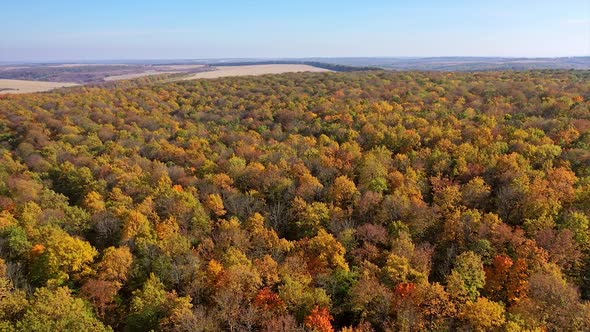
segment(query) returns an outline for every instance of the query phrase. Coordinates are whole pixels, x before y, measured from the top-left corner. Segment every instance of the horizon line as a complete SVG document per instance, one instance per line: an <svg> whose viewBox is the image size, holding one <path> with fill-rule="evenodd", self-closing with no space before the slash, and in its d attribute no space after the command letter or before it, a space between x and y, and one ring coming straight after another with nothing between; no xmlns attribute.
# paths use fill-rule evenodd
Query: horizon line
<svg viewBox="0 0 590 332"><path fill-rule="evenodd" d="M187 61L228 60L294 60L317 59L408 59L426 59L449 58L470 58L475 59L479 58L516 59L549 59L572 58L589 58L590 54L584 55L552 56L507 56L485 55L451 55L429 56L317 56L295 57L269 57L265 56L257 57L214 57L192 58L176 58L172 57L154 58L113 58L91 59L67 59L45 60L0 60L1 64L18 63L32 63L36 64L53 63L74 63L78 62L83 63L93 62L132 61Z"/></svg>

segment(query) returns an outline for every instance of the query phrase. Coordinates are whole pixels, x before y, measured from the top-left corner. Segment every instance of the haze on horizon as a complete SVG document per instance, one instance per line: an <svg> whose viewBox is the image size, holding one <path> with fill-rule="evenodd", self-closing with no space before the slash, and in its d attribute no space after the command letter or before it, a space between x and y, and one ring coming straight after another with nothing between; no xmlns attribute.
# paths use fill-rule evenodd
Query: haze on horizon
<svg viewBox="0 0 590 332"><path fill-rule="evenodd" d="M489 3L481 1L402 1L368 0L360 4L356 1L344 0L282 2L265 0L255 1L224 0L220 1L118 1L108 0L97 2L24 0L3 3L3 18L0 22L0 61L76 61L122 59L147 59L321 57L392 56L480 56L535 57L590 56L590 2L586 0L540 1L495 1Z"/></svg>

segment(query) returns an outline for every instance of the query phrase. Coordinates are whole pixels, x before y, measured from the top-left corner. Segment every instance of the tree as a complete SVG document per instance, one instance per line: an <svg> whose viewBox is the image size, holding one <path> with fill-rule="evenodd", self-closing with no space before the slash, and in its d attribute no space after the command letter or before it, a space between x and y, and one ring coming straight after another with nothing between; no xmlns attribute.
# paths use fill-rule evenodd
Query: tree
<svg viewBox="0 0 590 332"><path fill-rule="evenodd" d="M107 248L103 253L102 259L98 266L97 270L99 279L104 280L113 281L122 284L127 280L133 261L133 256L129 248L129 247L124 246L119 248L111 247Z"/></svg>
<svg viewBox="0 0 590 332"><path fill-rule="evenodd" d="M306 169L305 170L302 175L299 176L299 184L296 190L295 194L298 196L303 198L307 200L311 200L324 188L323 184Z"/></svg>
<svg viewBox="0 0 590 332"><path fill-rule="evenodd" d="M471 208L484 208L490 205L489 204L488 200L491 194L492 187L487 184L483 178L479 177L475 177L469 181L469 182L462 186L461 191L461 195L464 205Z"/></svg>
<svg viewBox="0 0 590 332"><path fill-rule="evenodd" d="M575 240L581 247L586 249L590 248L590 219L585 214L575 211L564 214L563 220L560 226L564 228L569 229L574 235Z"/></svg>
<svg viewBox="0 0 590 332"><path fill-rule="evenodd" d="M411 265L409 260L405 257L394 254L390 254L387 258L385 265L383 268L384 278L386 283L392 285L397 285L401 283L408 283L406 282L419 283L427 280L426 276L422 273L414 269Z"/></svg>
<svg viewBox="0 0 590 332"><path fill-rule="evenodd" d="M368 190L380 193L388 190L388 185L387 181L388 169L392 162L391 153L388 149L382 146L381 147L375 148L365 154L359 168L359 184L364 190Z"/></svg>
<svg viewBox="0 0 590 332"><path fill-rule="evenodd" d="M128 247L122 247L118 248L110 247L104 251L102 261L97 265L96 278L92 278L87 280L82 287L82 291L85 295L94 305L97 309L100 316L104 319L108 309L112 308L117 294L127 279L133 259L133 257Z"/></svg>
<svg viewBox="0 0 590 332"><path fill-rule="evenodd" d="M174 319L186 313L192 306L190 297L180 297L174 292L167 292L159 279L154 274L150 274L149 278L144 284L142 289L134 291L130 307L131 312L128 318L126 328L130 331L144 331L152 329L156 329L163 325L172 323Z"/></svg>
<svg viewBox="0 0 590 332"><path fill-rule="evenodd" d="M70 162L67 161L51 172L51 177L53 181L53 189L57 192L63 194L68 197L71 203L77 205L83 202L84 197L91 191L96 188L96 183L90 169L86 167L77 167Z"/></svg>
<svg viewBox="0 0 590 332"><path fill-rule="evenodd" d="M476 254L470 251L466 251L458 256L456 260L455 265L447 281L448 285L448 289L452 296L459 297L465 296L468 299L475 300L479 295L479 291L485 284L485 274L481 258Z"/></svg>
<svg viewBox="0 0 590 332"><path fill-rule="evenodd" d="M195 236L208 233L211 227L209 218L197 196L196 189L188 190L182 190L178 187L175 188L168 177L164 177L159 182L154 197L154 204L155 210L160 218L165 220L171 217L175 218L183 231L194 234Z"/></svg>
<svg viewBox="0 0 590 332"><path fill-rule="evenodd" d="M461 201L462 197L459 185L445 178L433 177L431 181L433 193L433 203L443 211L448 212L457 206L460 201Z"/></svg>
<svg viewBox="0 0 590 332"><path fill-rule="evenodd" d="M317 235L309 241L306 254L309 255L310 264L308 262L309 268L313 271L323 271L326 269L342 268L346 271L349 269L348 265L344 256L346 252L345 248L338 241L334 236L330 234L323 229L320 229Z"/></svg>
<svg viewBox="0 0 590 332"><path fill-rule="evenodd" d="M32 244L30 242L24 229L17 225L12 225L5 228L1 231L2 235L6 240L4 251L7 252L9 258L14 259L22 258L26 256L32 248Z"/></svg>
<svg viewBox="0 0 590 332"><path fill-rule="evenodd" d="M32 269L33 279L37 284L43 284L43 282L54 278L58 283L63 283L71 279L78 280L92 273L91 264L98 253L88 242L71 236L59 228L50 227L45 230L45 240L35 249Z"/></svg>
<svg viewBox="0 0 590 332"><path fill-rule="evenodd" d="M106 311L113 308L113 303L120 287L116 282L97 279L88 279L81 288L81 290L84 295L93 305L96 309L100 318L105 319Z"/></svg>
<svg viewBox="0 0 590 332"><path fill-rule="evenodd" d="M279 295L286 304L288 309L296 318L300 323L316 306L325 307L329 307L331 302L330 298L323 288L315 287L312 277L307 270L304 259L298 256L292 256L287 258L280 271L280 275L282 283L278 288Z"/></svg>
<svg viewBox="0 0 590 332"><path fill-rule="evenodd" d="M331 324L333 318L328 309L326 308L321 308L317 305L312 311L305 319L305 326L315 332L333 332L334 330Z"/></svg>
<svg viewBox="0 0 590 332"><path fill-rule="evenodd" d="M101 194L95 191L90 191L85 197L83 202L85 207L95 213L97 213L105 210L105 203L103 198Z"/></svg>
<svg viewBox="0 0 590 332"><path fill-rule="evenodd" d="M263 327L262 331L267 332L304 332L305 328L297 324L297 323L294 317L290 315L280 315L282 316L275 317L263 322Z"/></svg>
<svg viewBox="0 0 590 332"><path fill-rule="evenodd" d="M152 231L153 233L152 227L148 219L144 214L139 211L124 211L122 214L123 220L122 241L125 243L135 244L135 241L137 237L149 238L153 237Z"/></svg>
<svg viewBox="0 0 590 332"><path fill-rule="evenodd" d="M296 197L293 201L293 210L296 220L295 224L297 228L297 234L301 237L312 237L316 235L320 229L326 227L330 219L330 211L327 205L321 202L314 202L309 204L299 197Z"/></svg>
<svg viewBox="0 0 590 332"><path fill-rule="evenodd" d="M7 266L4 260L0 260L0 320L2 328L9 331L14 329L15 324L24 314L29 304L26 297L26 293L21 290L15 289L13 282L8 278L7 271Z"/></svg>
<svg viewBox="0 0 590 332"><path fill-rule="evenodd" d="M356 204L356 202L360 196L356 186L349 178L343 175L336 178L330 189L330 196L333 201L337 204L344 207Z"/></svg>
<svg viewBox="0 0 590 332"><path fill-rule="evenodd" d="M421 329L432 330L443 330L449 327L451 319L456 316L456 309L454 304L451 300L449 295L445 290L443 286L437 283L432 284L425 282L418 284L412 298L414 305L418 307L417 310L421 316L420 323L417 327Z"/></svg>
<svg viewBox="0 0 590 332"><path fill-rule="evenodd" d="M360 271L360 276L358 282L353 285L350 291L352 312L361 320L369 322L376 328L383 328L390 317L393 309L393 292L379 281L377 277L380 268L370 263L366 262L362 265L364 269Z"/></svg>
<svg viewBox="0 0 590 332"><path fill-rule="evenodd" d="M223 200L219 194L210 194L206 202L206 206L213 212L213 214L219 217L225 215L226 211L224 208Z"/></svg>
<svg viewBox="0 0 590 332"><path fill-rule="evenodd" d="M528 286L528 271L525 259L517 259L515 263L510 257L503 255L497 255L494 259L491 267L485 269L486 273L486 281L485 290L491 299L509 304L517 302L526 297Z"/></svg>
<svg viewBox="0 0 590 332"><path fill-rule="evenodd" d="M528 298L522 300L511 308L511 312L519 316L524 319L527 325L552 330L558 330L563 329L575 331L581 331L590 329L590 323L587 309L584 304L580 303L579 295L576 289L567 283L558 268L554 265L548 264L543 271L539 271L532 274L529 279L529 287Z"/></svg>
<svg viewBox="0 0 590 332"><path fill-rule="evenodd" d="M465 323L470 330L479 331L488 331L501 326L505 323L505 319L504 315L505 311L504 307L499 303L491 301L484 297L480 297L474 302L468 302L459 314L460 317Z"/></svg>
<svg viewBox="0 0 590 332"><path fill-rule="evenodd" d="M254 303L259 309L269 316L271 316L276 313L280 313L286 311L286 306L284 302L277 293L274 293L268 286L259 291L255 298Z"/></svg>
<svg viewBox="0 0 590 332"><path fill-rule="evenodd" d="M72 291L66 287L59 287L53 290L46 288L40 288L36 290L32 299L21 320L17 322L16 327L17 331L106 331L113 331L110 327L106 326L97 319L92 313L84 301L72 296Z"/></svg>

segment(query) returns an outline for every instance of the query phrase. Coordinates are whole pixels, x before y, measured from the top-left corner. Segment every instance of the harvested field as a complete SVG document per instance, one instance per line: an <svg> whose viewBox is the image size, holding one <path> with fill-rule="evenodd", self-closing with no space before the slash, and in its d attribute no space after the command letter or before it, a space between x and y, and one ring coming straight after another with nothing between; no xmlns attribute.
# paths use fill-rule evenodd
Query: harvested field
<svg viewBox="0 0 590 332"><path fill-rule="evenodd" d="M233 76L248 76L253 75L278 74L292 72L328 72L329 70L308 65L290 64L272 64L268 65L254 65L232 66L221 66L215 67L216 70L198 73L182 78L185 80L208 78L215 78Z"/></svg>
<svg viewBox="0 0 590 332"><path fill-rule="evenodd" d="M119 75L109 76L104 78L104 81L115 81L120 80L133 79L148 76L165 74L176 73L182 73L178 71L160 71L150 70L140 73L129 74Z"/></svg>
<svg viewBox="0 0 590 332"><path fill-rule="evenodd" d="M55 65L8 66L0 66L0 79L51 82L77 83L79 84L98 83L106 81L111 81L133 79L148 76L164 74L183 73L188 75L211 69L202 64L169 65L120 64L57 64Z"/></svg>
<svg viewBox="0 0 590 332"><path fill-rule="evenodd" d="M46 67L65 68L81 67L98 66L121 66L126 64L113 64L87 63L73 63L71 64L63 64L49 65Z"/></svg>
<svg viewBox="0 0 590 332"><path fill-rule="evenodd" d="M22 74L45 80L39 81L24 79L13 79L10 75L5 79L0 79L0 94L7 93L27 93L47 91L57 88L79 85L77 83L88 83L104 81L113 81L134 79L148 76L165 74L186 73L186 76L179 79L184 80L207 78L214 78L234 76L242 76L286 73L291 72L326 72L330 70L302 64L273 64L255 65L221 66L210 67L203 65L164 65L150 66L114 65L110 66L104 65L89 65L63 64L52 67L47 66L36 68L32 67L24 69L32 72ZM84 70L69 72L68 70L77 67L84 68ZM56 82L51 82L47 80L55 78ZM17 71L15 67L6 67ZM58 70L55 74L52 70ZM63 74L60 70L66 70ZM9 72L5 69L4 73Z"/></svg>
<svg viewBox="0 0 590 332"><path fill-rule="evenodd" d="M54 89L62 87L67 87L79 85L75 83L51 82L22 80L0 79L0 94L9 93L28 93L48 91Z"/></svg>
<svg viewBox="0 0 590 332"><path fill-rule="evenodd" d="M158 66L149 67L155 69L150 69L143 72L137 73L126 74L109 76L102 79L105 81L112 81L132 79L148 76L166 74L172 74L188 72L191 74L204 68L206 65L160 65Z"/></svg>
<svg viewBox="0 0 590 332"><path fill-rule="evenodd" d="M187 65L158 65L157 68L161 69L170 70L181 71L198 69L206 66L202 64L189 64Z"/></svg>

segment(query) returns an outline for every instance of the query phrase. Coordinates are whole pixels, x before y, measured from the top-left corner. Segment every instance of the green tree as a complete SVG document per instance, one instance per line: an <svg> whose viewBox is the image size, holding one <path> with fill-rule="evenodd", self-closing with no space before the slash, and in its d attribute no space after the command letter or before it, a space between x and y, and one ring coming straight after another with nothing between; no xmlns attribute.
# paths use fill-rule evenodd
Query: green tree
<svg viewBox="0 0 590 332"><path fill-rule="evenodd" d="M159 329L163 326L173 324L175 320L187 315L192 306L190 297L180 297L174 292L167 292L164 287L163 283L152 273L141 289L133 292L133 297L130 306L131 313L128 317L126 331L147 331Z"/></svg>
<svg viewBox="0 0 590 332"><path fill-rule="evenodd" d="M16 331L37 331L41 332L64 331L113 331L110 327L106 326L94 316L87 303L80 299L72 296L72 291L66 287L59 287L53 290L46 288L40 288L36 290L32 299L21 320L16 323Z"/></svg>
<svg viewBox="0 0 590 332"><path fill-rule="evenodd" d="M447 280L447 286L449 291L452 296L459 297L465 296L467 299L474 300L479 296L479 290L483 288L485 284L485 273L481 259L478 255L470 251L466 251L458 256L455 262L455 266L452 271Z"/></svg>

